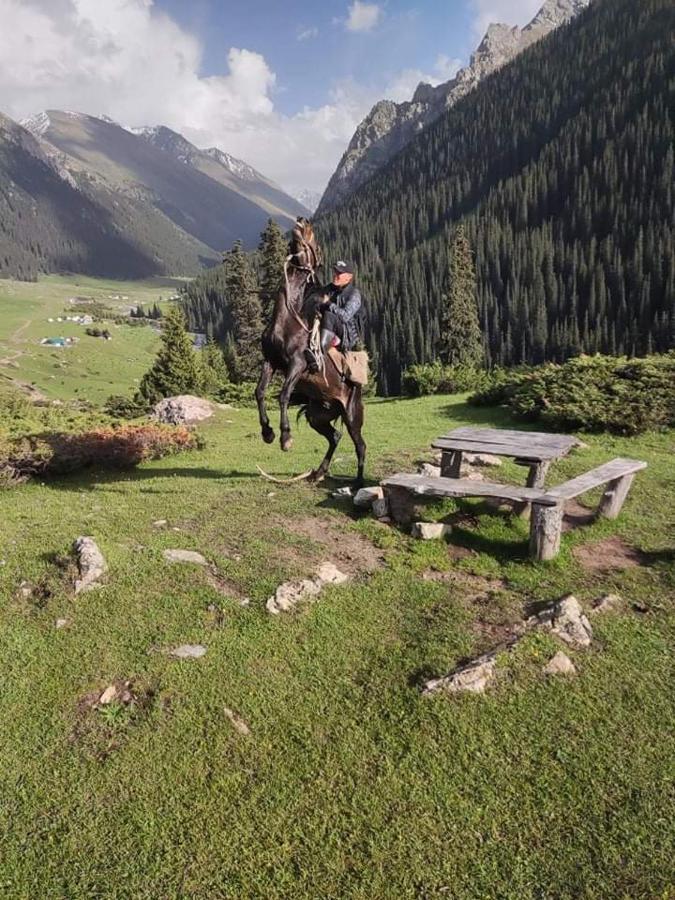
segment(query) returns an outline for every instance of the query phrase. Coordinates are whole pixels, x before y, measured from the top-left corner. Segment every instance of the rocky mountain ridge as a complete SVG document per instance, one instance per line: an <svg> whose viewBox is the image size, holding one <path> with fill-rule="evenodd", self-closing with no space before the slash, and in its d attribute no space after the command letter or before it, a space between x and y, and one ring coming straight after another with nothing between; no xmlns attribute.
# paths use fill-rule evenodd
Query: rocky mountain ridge
<svg viewBox="0 0 675 900"><path fill-rule="evenodd" d="M499 69L532 44L556 28L570 20L589 4L590 0L545 0L544 4L528 25L523 28L501 24L491 24L468 66L460 70L452 80L436 86L420 82L411 101L399 103L389 100L381 100L360 124L328 185L317 210L319 215L339 206L377 171L397 154L421 131L472 90L488 75Z"/></svg>

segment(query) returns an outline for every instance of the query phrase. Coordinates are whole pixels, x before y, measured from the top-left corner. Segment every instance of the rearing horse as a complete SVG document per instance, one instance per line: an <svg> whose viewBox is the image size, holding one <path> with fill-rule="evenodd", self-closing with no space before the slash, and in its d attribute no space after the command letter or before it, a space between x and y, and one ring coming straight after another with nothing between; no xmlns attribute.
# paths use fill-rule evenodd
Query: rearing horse
<svg viewBox="0 0 675 900"><path fill-rule="evenodd" d="M364 415L361 386L344 381L334 364L326 363L324 373L309 374L305 355L320 296L317 291L316 270L322 265L322 253L316 242L311 222L299 217L293 230L286 267L286 284L277 297L271 321L262 335L263 365L256 393L262 436L265 443L272 443L276 437L266 411L265 394L276 371L283 373L284 381L280 394L280 444L282 450L289 451L293 443L288 413L289 403L293 395L303 398L305 415L310 426L328 441L329 447L320 465L308 477L315 481L321 480L327 473L342 434L332 425L338 418L342 420L355 445L358 467L356 486L363 483L366 447L361 434Z"/></svg>

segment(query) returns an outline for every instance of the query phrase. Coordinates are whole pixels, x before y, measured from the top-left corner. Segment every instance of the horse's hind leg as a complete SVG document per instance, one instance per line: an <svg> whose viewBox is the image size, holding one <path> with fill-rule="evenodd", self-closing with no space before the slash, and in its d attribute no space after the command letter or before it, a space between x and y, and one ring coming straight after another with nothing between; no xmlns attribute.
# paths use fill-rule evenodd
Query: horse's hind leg
<svg viewBox="0 0 675 900"><path fill-rule="evenodd" d="M366 450L366 444L362 436L362 430L364 418L364 411L360 388L355 387L353 394L342 416L343 421L354 444L356 452L358 466L357 477L353 487L358 488L363 487Z"/></svg>
<svg viewBox="0 0 675 900"><path fill-rule="evenodd" d="M265 395L274 374L274 368L267 360L263 364L261 375L255 393L259 414L259 418L263 440L268 444L273 442L275 438L275 434L273 429L270 424L266 408Z"/></svg>
<svg viewBox="0 0 675 900"><path fill-rule="evenodd" d="M342 435L332 424L335 417L335 411L328 410L318 404L309 403L307 410L307 421L311 427L328 441L329 447L319 467L313 471L310 480L319 483L327 474L329 467Z"/></svg>

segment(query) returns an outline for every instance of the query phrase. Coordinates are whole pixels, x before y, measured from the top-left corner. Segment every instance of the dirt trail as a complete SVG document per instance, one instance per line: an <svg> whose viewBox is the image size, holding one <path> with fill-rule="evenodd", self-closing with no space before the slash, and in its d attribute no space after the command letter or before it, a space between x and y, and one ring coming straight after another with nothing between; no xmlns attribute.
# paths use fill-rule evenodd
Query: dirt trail
<svg viewBox="0 0 675 900"><path fill-rule="evenodd" d="M9 343L15 344L20 342L20 336L32 325L32 320L27 320L13 332L9 339ZM23 350L19 349L8 352L4 357L0 358L0 366L8 366L10 365L23 354Z"/></svg>

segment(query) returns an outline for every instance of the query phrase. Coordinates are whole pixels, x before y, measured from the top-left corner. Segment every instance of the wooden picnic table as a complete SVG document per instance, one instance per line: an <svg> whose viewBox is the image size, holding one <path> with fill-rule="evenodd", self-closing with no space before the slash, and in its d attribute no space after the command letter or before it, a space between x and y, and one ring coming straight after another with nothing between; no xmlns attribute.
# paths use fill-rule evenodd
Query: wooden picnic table
<svg viewBox="0 0 675 900"><path fill-rule="evenodd" d="M460 427L442 436L433 443L432 448L442 450L441 473L442 477L459 478L463 453L496 455L513 458L517 464L523 465L529 468L526 484L528 488L543 488L551 462L566 456L575 446L579 446L581 442L574 436L526 431L477 427Z"/></svg>

